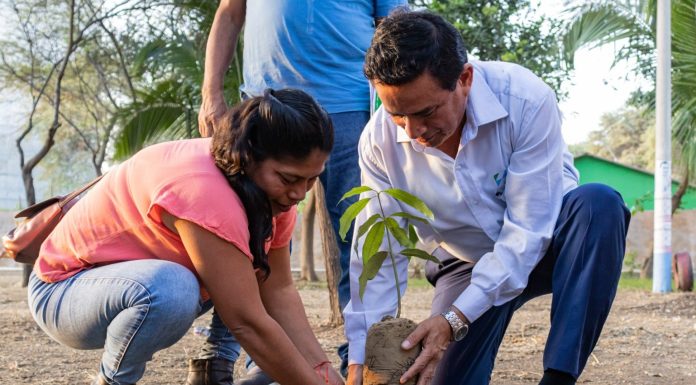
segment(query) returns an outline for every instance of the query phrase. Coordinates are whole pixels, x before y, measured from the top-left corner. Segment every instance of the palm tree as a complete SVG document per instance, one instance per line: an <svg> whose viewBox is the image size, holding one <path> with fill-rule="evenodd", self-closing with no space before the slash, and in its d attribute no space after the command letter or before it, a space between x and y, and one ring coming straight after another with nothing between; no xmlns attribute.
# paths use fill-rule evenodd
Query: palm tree
<svg viewBox="0 0 696 385"><path fill-rule="evenodd" d="M127 158L148 144L168 140L195 137L199 136L197 124L198 111L201 101L201 86L203 79L206 38L216 11L216 3L203 0L179 0L173 2L182 12L194 12L199 16L192 18L193 24L177 23L189 31L163 34L141 48L133 64L135 76L141 81L141 88L137 93L137 99L119 111L117 119L121 122L122 127L117 136L114 146L114 158L118 160ZM241 44L238 44L235 59L225 79L224 87L226 100L233 103L239 100L238 89L241 83Z"/></svg>
<svg viewBox="0 0 696 385"><path fill-rule="evenodd" d="M604 1L583 2L572 7L566 12L571 16L564 36L565 58L572 69L574 53L581 48L592 48L615 43L624 44L617 52L614 64L623 61L634 63L633 68L636 73L649 80L655 80L656 20L657 0ZM675 150L675 163L683 168L683 178L680 187L673 198L672 207L674 211L678 208L691 178L696 174L696 37L696 17L695 0L672 0L672 104L673 146ZM653 89L634 100L638 103L654 110L655 94Z"/></svg>

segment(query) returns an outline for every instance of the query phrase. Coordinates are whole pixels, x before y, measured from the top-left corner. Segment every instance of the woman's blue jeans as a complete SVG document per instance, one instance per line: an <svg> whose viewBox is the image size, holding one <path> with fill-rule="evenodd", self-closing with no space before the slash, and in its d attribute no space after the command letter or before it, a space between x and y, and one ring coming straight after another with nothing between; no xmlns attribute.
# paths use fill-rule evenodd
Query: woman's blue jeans
<svg viewBox="0 0 696 385"><path fill-rule="evenodd" d="M142 377L147 363L155 353L174 344L186 334L195 319L213 306L211 301L202 302L198 281L191 271L176 263L159 260L137 260L102 266L86 270L66 280L54 283L44 283L32 272L28 289L30 310L38 325L52 338L62 344L77 349L104 349L101 361L100 373L110 384L134 384ZM215 314L213 327L205 349L208 354L234 361L239 355L238 348L230 347L231 335L220 319Z"/></svg>

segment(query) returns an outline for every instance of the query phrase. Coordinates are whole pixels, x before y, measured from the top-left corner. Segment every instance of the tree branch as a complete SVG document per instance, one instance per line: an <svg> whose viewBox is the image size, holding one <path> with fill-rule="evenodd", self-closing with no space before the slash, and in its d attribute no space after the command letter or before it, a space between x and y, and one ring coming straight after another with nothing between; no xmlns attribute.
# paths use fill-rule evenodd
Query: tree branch
<svg viewBox="0 0 696 385"><path fill-rule="evenodd" d="M128 68L125 62L125 58L122 50L120 45L117 40L115 34L111 30L107 28L103 21L100 21L99 24L104 31L106 32L115 48L119 59L120 66L127 83L133 102L137 102L137 95L132 82L132 79L128 71Z"/></svg>
<svg viewBox="0 0 696 385"><path fill-rule="evenodd" d="M28 160L23 168L23 172L30 173L36 166L47 154L54 144L54 138L57 131L61 124L59 120L60 116L61 95L62 87L62 81L71 56L75 49L76 38L74 40L75 24L75 0L70 0L70 12L69 23L68 44L65 55L60 65L56 80L56 87L54 91L54 113L53 120L49 128L47 137L42 147L32 158Z"/></svg>

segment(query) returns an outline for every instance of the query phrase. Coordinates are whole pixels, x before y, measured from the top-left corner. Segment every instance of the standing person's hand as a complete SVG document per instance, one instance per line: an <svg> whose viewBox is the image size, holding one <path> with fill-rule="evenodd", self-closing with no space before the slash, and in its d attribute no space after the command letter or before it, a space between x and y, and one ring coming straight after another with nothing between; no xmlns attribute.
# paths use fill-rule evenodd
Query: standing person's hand
<svg viewBox="0 0 696 385"><path fill-rule="evenodd" d="M363 365L356 364L348 365L348 373L346 383L348 385L362 385Z"/></svg>
<svg viewBox="0 0 696 385"><path fill-rule="evenodd" d="M222 95L217 96L207 95L204 92L198 118L199 131L202 137L211 137L218 120L223 117L227 110L227 106Z"/></svg>
<svg viewBox="0 0 696 385"><path fill-rule="evenodd" d="M436 368L443 356L451 340L452 333L450 325L445 318L438 314L431 317L420 323L417 327L406 339L402 344L402 348L409 350L418 346L419 342L422 342L423 349L411 366L401 378L399 382L404 383L415 376L419 375L417 385L429 385L434 377Z"/></svg>

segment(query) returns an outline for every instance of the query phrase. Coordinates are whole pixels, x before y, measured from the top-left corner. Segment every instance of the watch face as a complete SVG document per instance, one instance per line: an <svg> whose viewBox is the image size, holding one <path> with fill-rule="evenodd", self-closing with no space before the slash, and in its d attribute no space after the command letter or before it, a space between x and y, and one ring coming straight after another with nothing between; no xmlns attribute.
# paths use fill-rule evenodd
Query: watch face
<svg viewBox="0 0 696 385"><path fill-rule="evenodd" d="M457 330L456 331L454 335L454 340L456 341L460 341L465 337L468 332L469 327L465 323L465 325Z"/></svg>

